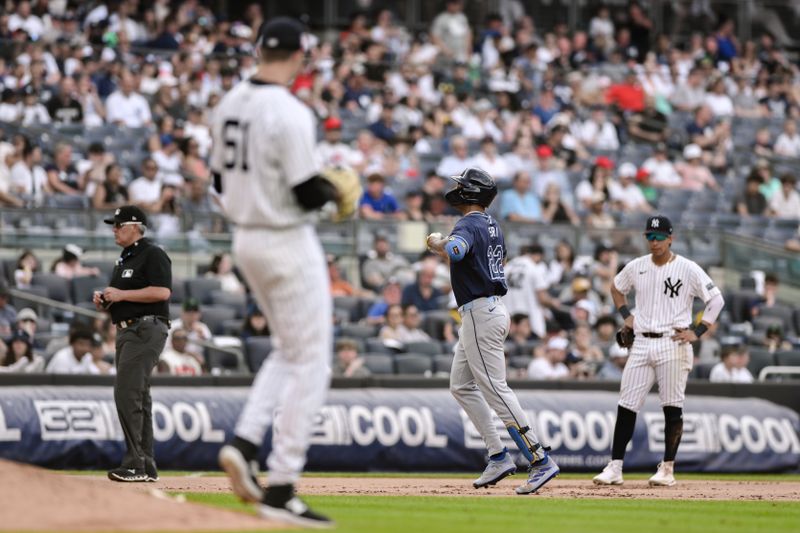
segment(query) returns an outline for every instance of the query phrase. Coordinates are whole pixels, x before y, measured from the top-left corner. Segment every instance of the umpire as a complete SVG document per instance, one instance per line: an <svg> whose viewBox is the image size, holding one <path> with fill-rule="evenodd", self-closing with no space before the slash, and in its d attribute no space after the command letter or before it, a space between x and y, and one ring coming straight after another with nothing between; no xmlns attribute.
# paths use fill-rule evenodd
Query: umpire
<svg viewBox="0 0 800 533"><path fill-rule="evenodd" d="M94 293L93 301L98 309L107 309L117 329L116 344L116 365L117 371L114 392L115 401L127 448L121 466L108 472L109 479L122 482L157 481L158 475L154 458L152 408L150 389L150 376L163 350L169 329L169 310L168 303L171 293L171 260L161 248L144 237L147 221L145 213L136 206L129 205L117 208L113 218L103 221L112 225L116 244L124 249L116 262L109 287Z"/></svg>

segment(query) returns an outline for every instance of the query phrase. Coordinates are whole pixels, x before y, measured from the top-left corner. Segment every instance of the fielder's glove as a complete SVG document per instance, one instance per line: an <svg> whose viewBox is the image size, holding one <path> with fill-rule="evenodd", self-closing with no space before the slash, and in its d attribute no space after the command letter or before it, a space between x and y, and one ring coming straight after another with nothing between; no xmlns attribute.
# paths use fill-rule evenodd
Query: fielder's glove
<svg viewBox="0 0 800 533"><path fill-rule="evenodd" d="M333 185L337 192L337 197L336 202L337 210L332 219L335 221L340 221L348 219L352 217L356 210L363 191L358 175L353 169L339 167L324 170L321 174Z"/></svg>
<svg viewBox="0 0 800 533"><path fill-rule="evenodd" d="M618 345L622 348L631 348L634 342L635 336L633 329L624 325L616 334L616 341Z"/></svg>

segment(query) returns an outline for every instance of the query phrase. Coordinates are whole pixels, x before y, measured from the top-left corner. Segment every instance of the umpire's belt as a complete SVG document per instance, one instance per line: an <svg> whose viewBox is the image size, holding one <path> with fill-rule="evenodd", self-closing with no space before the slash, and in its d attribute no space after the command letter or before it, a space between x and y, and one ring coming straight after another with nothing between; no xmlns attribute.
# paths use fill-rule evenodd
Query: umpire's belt
<svg viewBox="0 0 800 533"><path fill-rule="evenodd" d="M467 303L458 308L458 312L462 315L468 311L474 309L480 308L490 304L495 303L500 301L500 296L491 296L489 297L484 297L478 298Z"/></svg>
<svg viewBox="0 0 800 533"><path fill-rule="evenodd" d="M647 332L643 332L640 334L644 337L649 338L660 338L664 337L665 333Z"/></svg>
<svg viewBox="0 0 800 533"><path fill-rule="evenodd" d="M170 320L166 317L154 315L147 315L140 317L132 318L120 321L115 325L119 329L124 329L132 326L142 321L146 321L161 322L169 328L170 326Z"/></svg>

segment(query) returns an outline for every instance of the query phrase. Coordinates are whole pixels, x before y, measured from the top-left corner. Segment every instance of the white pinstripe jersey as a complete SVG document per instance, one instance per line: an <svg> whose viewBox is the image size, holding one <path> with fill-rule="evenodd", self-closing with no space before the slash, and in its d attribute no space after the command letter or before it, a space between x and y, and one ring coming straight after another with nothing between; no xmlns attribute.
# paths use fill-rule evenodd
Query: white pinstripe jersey
<svg viewBox="0 0 800 533"><path fill-rule="evenodd" d="M692 304L695 297L707 302L720 292L711 279L695 262L676 254L671 261L661 266L654 265L650 254L630 261L614 279L614 286L624 294L628 294L631 289L635 290L636 305L634 311L634 331L639 332L672 333L673 328L686 328L692 324Z"/></svg>
<svg viewBox="0 0 800 533"><path fill-rule="evenodd" d="M284 87L247 79L238 84L224 96L214 111L211 129L214 142L212 148L210 164L212 171L222 174L222 201L227 216L237 225L257 227L288 227L313 221L315 213L304 210L298 203L291 189L319 172L316 160L315 120L310 110Z"/></svg>

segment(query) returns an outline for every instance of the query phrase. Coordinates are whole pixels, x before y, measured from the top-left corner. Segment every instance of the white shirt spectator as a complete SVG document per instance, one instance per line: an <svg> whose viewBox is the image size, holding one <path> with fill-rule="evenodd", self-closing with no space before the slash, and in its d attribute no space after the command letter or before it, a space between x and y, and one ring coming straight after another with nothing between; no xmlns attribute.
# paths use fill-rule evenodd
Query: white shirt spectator
<svg viewBox="0 0 800 533"><path fill-rule="evenodd" d="M41 166L36 165L31 169L23 161L19 161L12 166L10 174L10 183L15 192L36 199L40 199L43 197L45 184L47 183L47 174Z"/></svg>
<svg viewBox="0 0 800 533"><path fill-rule="evenodd" d="M792 189L787 197L785 196L782 188L774 193L769 202L769 208L774 212L776 217L780 218L795 219L800 218L800 195L796 190Z"/></svg>
<svg viewBox="0 0 800 533"><path fill-rule="evenodd" d="M186 351L202 355L203 353L203 347L195 342L198 341L211 341L213 336L208 326L202 322L197 322L191 330L187 329L183 324L182 318L171 322L171 327L168 333L168 337L166 342L166 346L172 346L172 336L173 332L179 329L187 330L187 334L189 339L186 346Z"/></svg>
<svg viewBox="0 0 800 533"><path fill-rule="evenodd" d="M128 187L129 201L134 204L147 204L155 202L159 200L161 196L161 190L162 186L160 180L156 179L152 181L144 177L139 177L131 182Z"/></svg>
<svg viewBox="0 0 800 533"><path fill-rule="evenodd" d="M158 150L151 154L152 159L158 164L161 181L166 185L173 185L179 187L183 187L184 180L180 172L181 162L181 155L178 150L169 155L162 150Z"/></svg>
<svg viewBox="0 0 800 533"><path fill-rule="evenodd" d="M560 362L553 365L550 361L543 357L537 357L529 364L528 371L528 376L530 379L545 380L550 380L563 378L569 376L569 371L565 364Z"/></svg>
<svg viewBox="0 0 800 533"><path fill-rule="evenodd" d="M712 113L715 117L732 117L734 114L734 107L732 99L728 95L724 94L707 93L705 97L705 104L711 109Z"/></svg>
<svg viewBox="0 0 800 533"><path fill-rule="evenodd" d="M795 158L800 156L800 134L795 133L794 135L790 136L784 132L779 134L774 145L774 150L777 155Z"/></svg>
<svg viewBox="0 0 800 533"><path fill-rule="evenodd" d="M174 375L192 376L202 374L202 367L196 358L186 353L182 353L178 352L172 348L166 348L160 356L160 361L164 362L169 369L169 374Z"/></svg>
<svg viewBox="0 0 800 533"><path fill-rule="evenodd" d="M9 16L8 23L8 27L11 32L21 29L25 31L32 40L37 40L43 34L45 29L44 24L40 17L39 17L30 13L26 19L15 13Z"/></svg>
<svg viewBox="0 0 800 533"><path fill-rule="evenodd" d="M67 374L100 374L100 371L94 363L92 359L92 355L89 353L84 354L79 360L75 358L73 350L71 346L66 346L54 354L46 368L46 373Z"/></svg>
<svg viewBox="0 0 800 533"><path fill-rule="evenodd" d="M634 184L630 184L626 186L613 182L609 184L609 190L612 201L617 201L623 204L626 210L633 211L640 211L644 212L649 210L649 205L640 188Z"/></svg>
<svg viewBox="0 0 800 533"><path fill-rule="evenodd" d="M453 155L448 155L443 158L437 167L436 172L438 176L447 177L461 174L464 170L473 165L473 159L469 157L463 159Z"/></svg>
<svg viewBox="0 0 800 533"><path fill-rule="evenodd" d="M587 147L599 150L606 150L613 151L619 149L619 141L616 129L608 120L600 124L592 120L587 120L580 127L579 139Z"/></svg>
<svg viewBox="0 0 800 533"><path fill-rule="evenodd" d="M203 124L194 124L187 121L184 127L184 133L185 137L191 138L197 141L199 154L203 158L207 157L212 144L212 140L209 128Z"/></svg>
<svg viewBox="0 0 800 533"><path fill-rule="evenodd" d="M680 187L682 183L682 179L676 170L673 164L668 160L661 161L654 157L650 157L643 163L642 168L649 172L650 176L650 183L656 187L671 188Z"/></svg>
<svg viewBox="0 0 800 533"><path fill-rule="evenodd" d="M752 383L754 380L753 376L747 368L734 368L728 369L723 362L718 362L712 369L708 380L712 382L735 383Z"/></svg>
<svg viewBox="0 0 800 533"><path fill-rule="evenodd" d="M478 153L472 160L472 166L475 166L485 171L497 181L503 181L511 179L511 171L503 157L497 156L492 159L487 158L483 153ZM460 174L459 170L456 174Z"/></svg>
<svg viewBox="0 0 800 533"><path fill-rule="evenodd" d="M19 120L21 116L21 106L18 104L12 104L5 102L0 103L0 121L4 122L11 123L15 122Z"/></svg>
<svg viewBox="0 0 800 533"><path fill-rule="evenodd" d="M40 103L29 106L23 106L21 110L21 115L22 119L21 122L23 126L29 126L35 124L49 124L51 120L49 113L44 105Z"/></svg>
<svg viewBox="0 0 800 533"><path fill-rule="evenodd" d="M343 142L331 143L323 139L317 146L317 153L321 168L346 167L358 167L364 163L364 158L361 152L352 148Z"/></svg>
<svg viewBox="0 0 800 533"><path fill-rule="evenodd" d="M127 97L119 90L111 94L106 101L107 117L108 123L121 122L126 126L132 128L136 128L144 126L152 120L150 108L145 98L139 94L132 91Z"/></svg>
<svg viewBox="0 0 800 533"><path fill-rule="evenodd" d="M469 139L481 139L488 136L492 138L497 143L502 142L503 138L502 131L496 126L494 122L488 119L482 121L477 117L470 114L464 115L460 125L462 135Z"/></svg>

